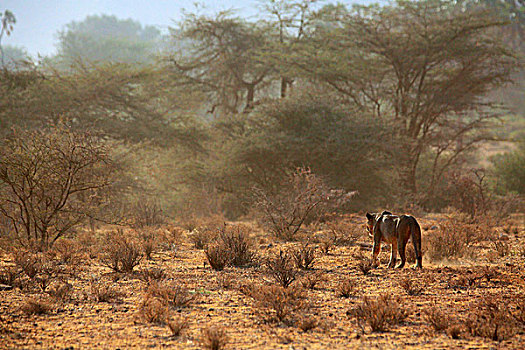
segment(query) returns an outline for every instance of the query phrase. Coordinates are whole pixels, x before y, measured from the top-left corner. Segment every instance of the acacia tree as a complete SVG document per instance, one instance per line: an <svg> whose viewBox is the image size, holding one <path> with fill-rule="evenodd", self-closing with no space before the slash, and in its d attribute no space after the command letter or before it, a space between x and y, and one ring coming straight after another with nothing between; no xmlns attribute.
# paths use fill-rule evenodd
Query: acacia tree
<svg viewBox="0 0 525 350"><path fill-rule="evenodd" d="M511 74L518 64L516 57L501 41L491 35L491 29L504 25L506 21L483 8L475 8L467 11L457 7L454 2L438 0L421 1L399 1L395 6L380 6L360 7L340 22L318 27L318 31L307 47L294 57L294 64L302 69L310 77L324 82L362 109L390 123L396 132L401 150L392 155L397 158L397 171L404 188L413 193L417 193L416 173L421 155L429 151L434 154L430 188L430 195L433 187L446 168L455 162L459 156L487 137L482 131L489 121L495 119L494 105L485 100L486 92L508 81Z"/></svg>
<svg viewBox="0 0 525 350"><path fill-rule="evenodd" d="M3 49L1 45L1 41L4 35L9 36L13 30L13 26L16 22L16 19L14 15L11 11L5 9L4 13L0 13L0 56L2 67L4 67L4 53Z"/></svg>
<svg viewBox="0 0 525 350"><path fill-rule="evenodd" d="M74 132L63 126L40 131L29 131L15 130L0 149L0 215L7 219L9 229L20 243L26 247L42 251L47 249L58 239L89 218L101 217L107 210L108 198L114 179L115 169L109 156L107 147L96 138L87 133Z"/></svg>
<svg viewBox="0 0 525 350"><path fill-rule="evenodd" d="M265 86L272 78L273 68L265 62L265 47L267 47L267 29L263 26L232 17L228 12L220 12L214 17L188 15L179 29L172 29L173 38L183 44L179 52L170 56L169 61L174 69L179 82L184 85L204 91L208 95L211 104L210 113L235 113L251 110L256 103L256 93Z"/></svg>

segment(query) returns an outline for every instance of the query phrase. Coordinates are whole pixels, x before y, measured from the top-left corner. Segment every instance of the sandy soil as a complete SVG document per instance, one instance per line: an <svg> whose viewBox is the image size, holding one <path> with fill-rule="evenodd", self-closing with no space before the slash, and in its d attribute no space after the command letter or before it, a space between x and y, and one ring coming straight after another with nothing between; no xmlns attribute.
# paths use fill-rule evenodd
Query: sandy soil
<svg viewBox="0 0 525 350"><path fill-rule="evenodd" d="M131 349L164 348L201 349L201 330L212 325L221 327L226 331L228 339L226 349L331 349L374 348L383 349L502 348L517 349L525 347L525 331L522 326L512 338L498 342L488 339L463 335L458 339L453 339L444 332L435 332L424 318L423 311L433 305L461 320L480 301L492 295L510 304L525 293L525 259L518 248L525 246L525 232L522 216L515 223L517 231L505 238L512 248L506 257L494 257L488 245L477 247L481 252L476 260L468 259L445 263L431 263L424 259L424 270L415 270L410 267L400 270L387 269L384 264L366 276L359 270L355 256L360 250L369 257L368 238L364 234L357 245L336 247L327 255L319 253L312 270L303 273L323 275L322 280L312 289L305 290L310 307L307 314L318 322L317 328L305 332L295 325L287 325L272 321L253 299L240 291L242 285L263 284L271 282L263 267L229 268L217 273L207 265L204 251L195 249L186 237L175 249L153 253L153 260L143 260L135 271L151 268L162 268L169 278L188 288L196 299L188 306L172 312L173 317L186 317L189 325L179 337L173 337L167 326L143 322L138 311L148 285L137 274L117 274L94 260L86 260L77 275L67 278L73 288L72 301L56 304L47 315L27 315L20 307L30 298L44 295L33 290L14 289L0 292L0 349ZM387 332L373 332L367 327L362 331L355 319L347 315L347 311L360 304L364 296L376 297L382 293L401 296L411 314L403 324L392 326ZM89 295L91 279L108 279L125 294L120 302L95 302ZM259 256L264 256L284 246L260 235L257 239ZM406 276L424 287L421 295L411 296L398 284ZM346 298L339 296L337 291L342 282L349 279L358 286L353 296ZM432 234L438 223L434 217L421 218L424 236ZM482 275L484 271L491 271L493 278L479 278L472 287L464 284L464 276ZM11 256L6 252L1 260L4 266L12 264ZM388 259L388 249L383 249L382 260ZM359 226L360 216L355 224Z"/></svg>

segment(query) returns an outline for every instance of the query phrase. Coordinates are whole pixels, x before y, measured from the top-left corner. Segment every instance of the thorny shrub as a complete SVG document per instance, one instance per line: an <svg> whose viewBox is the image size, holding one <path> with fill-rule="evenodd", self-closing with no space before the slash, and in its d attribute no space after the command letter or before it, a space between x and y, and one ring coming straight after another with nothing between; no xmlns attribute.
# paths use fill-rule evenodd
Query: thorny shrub
<svg viewBox="0 0 525 350"><path fill-rule="evenodd" d="M311 268L316 257L316 249L314 246L310 246L307 241L306 243L301 244L301 246L297 248L291 250L291 253L295 261L295 263L298 268L306 270Z"/></svg>
<svg viewBox="0 0 525 350"><path fill-rule="evenodd" d="M409 316L409 311L402 305L402 301L400 297L395 298L387 294L384 294L374 299L365 296L362 303L347 312L348 315L355 318L360 328L364 331L366 324L370 327L372 331L386 331L390 326L402 323Z"/></svg>
<svg viewBox="0 0 525 350"><path fill-rule="evenodd" d="M362 236L362 228L358 225L356 225L344 219L338 219L338 220L327 222L328 231L328 235L326 239L330 240L333 245L338 246L351 246L355 244L358 239Z"/></svg>
<svg viewBox="0 0 525 350"><path fill-rule="evenodd" d="M217 235L218 229L214 228L200 227L194 230L193 230L190 236L190 240L194 245L196 249L205 249L208 245L211 242L215 239Z"/></svg>
<svg viewBox="0 0 525 350"><path fill-rule="evenodd" d="M73 287L70 283L64 282L61 282L51 285L47 292L53 299L55 302L60 303L65 303L71 301L73 292Z"/></svg>
<svg viewBox="0 0 525 350"><path fill-rule="evenodd" d="M408 295L413 296L417 296L421 295L424 290L424 285L422 281L420 280L416 281L407 276L403 276L398 282L400 287L407 292Z"/></svg>
<svg viewBox="0 0 525 350"><path fill-rule="evenodd" d="M447 330L451 325L451 320L449 316L445 313L441 311L435 305L428 308L423 309L423 318L433 327L434 331L439 332Z"/></svg>
<svg viewBox="0 0 525 350"><path fill-rule="evenodd" d="M352 192L346 193L340 190L330 190L321 178L312 173L309 168L298 168L295 172L288 177L278 188L281 190L277 193L273 193L260 189L254 189L254 193L256 200L256 206L260 215L259 220L262 226L266 228L278 238L287 241L293 241L297 239L298 232L303 226L315 221L335 207L340 206L350 200L357 192Z"/></svg>
<svg viewBox="0 0 525 350"><path fill-rule="evenodd" d="M357 287L356 282L350 279L344 279L338 286L336 290L336 292L337 296L345 298L348 298L355 295L356 293Z"/></svg>
<svg viewBox="0 0 525 350"><path fill-rule="evenodd" d="M187 306L192 303L195 299L195 295L190 293L187 288L173 281L169 282L163 281L162 282L152 281L147 288L146 295L152 297L156 298L173 308L182 308Z"/></svg>
<svg viewBox="0 0 525 350"><path fill-rule="evenodd" d="M161 300L150 295L146 295L141 302L139 306L139 316L143 321L156 324L163 325L167 323L170 315L169 306Z"/></svg>
<svg viewBox="0 0 525 350"><path fill-rule="evenodd" d="M179 317L173 318L175 319L168 318L167 321L168 328L170 329L172 338L173 337L177 337L181 335L183 330L187 328L188 326L188 320L187 318Z"/></svg>
<svg viewBox="0 0 525 350"><path fill-rule="evenodd" d="M139 272L139 278L145 282L147 283L151 283L153 281L161 281L166 279L167 278L167 274L166 273L163 269L159 268L146 268L148 269L144 269Z"/></svg>
<svg viewBox="0 0 525 350"><path fill-rule="evenodd" d="M131 223L132 227L140 229L147 227L158 227L166 223L166 219L160 206L158 202L154 200L150 199L141 199L132 205L129 215L131 219Z"/></svg>
<svg viewBox="0 0 525 350"><path fill-rule="evenodd" d="M266 261L267 274L272 277L275 281L283 287L286 288L292 283L294 282L298 274L298 270L295 268L293 258L288 252L283 252L282 249L279 253L269 257Z"/></svg>
<svg viewBox="0 0 525 350"><path fill-rule="evenodd" d="M303 288L311 290L315 289L317 285L321 282L326 280L325 276L321 273L317 272L313 273L309 273L305 275L301 281L301 286L302 284Z"/></svg>
<svg viewBox="0 0 525 350"><path fill-rule="evenodd" d="M211 267L216 271L221 271L229 264L230 258L229 251L222 245L218 243L213 243L215 244L210 244L206 247L205 251L206 257Z"/></svg>
<svg viewBox="0 0 525 350"><path fill-rule="evenodd" d="M230 265L238 267L248 265L253 263L256 255L253 249L253 243L249 235L249 230L246 226L238 224L239 225L227 225L225 224L219 231L217 239L218 244L224 247L224 248L228 253L230 258L228 262Z"/></svg>
<svg viewBox="0 0 525 350"><path fill-rule="evenodd" d="M101 263L117 272L123 272L128 273L133 271L134 267L138 265L141 261L143 256L141 248L135 237L134 237L128 232L118 229L107 234L103 244L102 245L102 250Z"/></svg>
<svg viewBox="0 0 525 350"><path fill-rule="evenodd" d="M501 341L512 337L517 333L518 329L515 319L512 315L506 302L492 297L488 297L483 300L472 307L464 322L464 325L468 333L473 336L477 336L494 340L495 341Z"/></svg>
<svg viewBox="0 0 525 350"><path fill-rule="evenodd" d="M469 227L458 221L449 218L448 220L441 224L439 230L434 231L433 234L426 237L426 243L427 256L434 261L440 261L446 259L451 259L463 257L471 240L469 237L471 231Z"/></svg>
<svg viewBox="0 0 525 350"><path fill-rule="evenodd" d="M258 305L267 311L270 318L274 317L280 322L293 321L293 316L298 312L303 311L309 306L306 302L306 296L302 288L285 288L281 286L271 285L267 285L252 289L250 295L257 301Z"/></svg>
<svg viewBox="0 0 525 350"><path fill-rule="evenodd" d="M159 231L151 227L144 227L136 232L136 236L142 248L142 251L148 261L152 259L152 254L158 250L160 246Z"/></svg>
<svg viewBox="0 0 525 350"><path fill-rule="evenodd" d="M112 303L115 302L120 302L125 295L125 293L115 284L109 281L101 280L92 280L90 286L90 292L91 296L95 301L100 302Z"/></svg>
<svg viewBox="0 0 525 350"><path fill-rule="evenodd" d="M203 329L202 328L200 342L204 349L213 350L223 350L228 342L228 336L224 328L217 326L210 326Z"/></svg>

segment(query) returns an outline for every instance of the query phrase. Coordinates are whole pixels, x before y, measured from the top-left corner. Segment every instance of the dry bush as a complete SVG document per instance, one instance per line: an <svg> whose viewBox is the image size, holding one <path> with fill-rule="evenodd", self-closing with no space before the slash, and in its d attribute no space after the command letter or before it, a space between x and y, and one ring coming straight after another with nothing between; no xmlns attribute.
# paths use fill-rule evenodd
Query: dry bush
<svg viewBox="0 0 525 350"><path fill-rule="evenodd" d="M510 312L507 304L504 300L499 300L493 297L487 297L481 302L471 308L469 313L464 321L464 325L468 333L473 336L477 336L494 340L495 341L501 341L512 337L517 333L518 329L514 318Z"/></svg>
<svg viewBox="0 0 525 350"><path fill-rule="evenodd" d="M470 237L471 228L463 223L450 218L447 221L441 224L439 230L434 231L432 235L426 236L426 250L429 258L434 261L440 261L446 259L451 259L460 258L464 256L470 242L472 241Z"/></svg>
<svg viewBox="0 0 525 350"><path fill-rule="evenodd" d="M190 236L190 240L194 245L196 249L202 249L206 248L208 244L214 240L217 236L217 231L216 227L215 229L204 227L200 227L194 230L193 230Z"/></svg>
<svg viewBox="0 0 525 350"><path fill-rule="evenodd" d="M203 329L201 333L200 343L204 349L215 350L223 350L228 342L228 337L225 329L219 326L210 326Z"/></svg>
<svg viewBox="0 0 525 350"><path fill-rule="evenodd" d="M146 295L161 300L168 305L174 308L182 308L187 306L191 304L195 299L195 295L191 294L186 287L182 286L174 281L170 282L160 282L154 281L150 283L146 292Z"/></svg>
<svg viewBox="0 0 525 350"><path fill-rule="evenodd" d="M44 299L39 299L29 298L22 304L21 309L25 314L30 315L41 315L50 313L53 309L53 304L48 301Z"/></svg>
<svg viewBox="0 0 525 350"><path fill-rule="evenodd" d="M134 267L138 265L141 261L143 256L141 247L134 237L120 229L107 234L102 245L102 255L100 259L102 264L110 268L116 272L123 272L128 273L133 271Z"/></svg>
<svg viewBox="0 0 525 350"><path fill-rule="evenodd" d="M14 262L17 267L21 269L24 274L31 279L34 279L38 273L42 271L44 264L44 259L43 254L39 253L35 253L21 249L18 249L13 252L14 258Z"/></svg>
<svg viewBox="0 0 525 350"><path fill-rule="evenodd" d="M280 193L273 193L260 189L255 189L254 193L256 200L256 206L260 215L258 219L262 226L266 228L278 238L287 241L295 241L299 231L303 226L317 220L333 208L346 202L356 194L354 192L348 193L338 190L330 190L326 185L322 179L318 177L306 168L299 168L292 174L279 186Z"/></svg>
<svg viewBox="0 0 525 350"><path fill-rule="evenodd" d="M142 198L132 205L131 209L127 216L131 218L131 223L132 227L140 229L148 227L158 227L166 223L166 219L161 208L159 203L155 200Z"/></svg>
<svg viewBox="0 0 525 350"><path fill-rule="evenodd" d="M356 282L350 279L345 279L344 281L339 284L336 290L336 292L337 296L345 298L348 298L355 295L356 293L357 287Z"/></svg>
<svg viewBox="0 0 525 350"><path fill-rule="evenodd" d="M168 328L170 329L172 338L173 337L179 337L182 333L182 331L188 327L188 318L178 317L174 319L168 319L167 322Z"/></svg>
<svg viewBox="0 0 525 350"><path fill-rule="evenodd" d="M142 248L142 250L147 260L152 260L152 254L158 250L160 246L159 231L151 227L144 227L136 232L136 236Z"/></svg>
<svg viewBox="0 0 525 350"><path fill-rule="evenodd" d="M302 284L303 288L311 290L315 289L317 285L321 282L326 280L325 275L319 272L314 272L316 273L307 273L301 281L301 286Z"/></svg>
<svg viewBox="0 0 525 350"><path fill-rule="evenodd" d="M20 273L17 267L15 266L5 266L0 269L0 284L6 285L15 288L13 287L17 286L17 282L19 278Z"/></svg>
<svg viewBox="0 0 525 350"><path fill-rule="evenodd" d="M463 334L463 329L461 325L459 324L454 324L447 328L447 334L453 339L459 339L461 334L462 332Z"/></svg>
<svg viewBox="0 0 525 350"><path fill-rule="evenodd" d="M523 326L525 326L525 297L521 296L517 298L517 301L514 309L511 313L515 320Z"/></svg>
<svg viewBox="0 0 525 350"><path fill-rule="evenodd" d="M206 257L210 265L214 270L218 271L222 271L228 264L230 260L230 256L229 252L224 245L218 243L210 244L206 247L205 251Z"/></svg>
<svg viewBox="0 0 525 350"><path fill-rule="evenodd" d="M316 257L316 248L312 246L311 247L308 243L304 243L299 247L291 250L291 253L295 261L295 263L298 268L306 270L311 268Z"/></svg>
<svg viewBox="0 0 525 350"><path fill-rule="evenodd" d="M338 219L340 220L329 222L327 223L329 234L328 238L333 242L333 245L340 246L351 246L355 245L356 241L363 235L363 230L361 226L350 222L344 219Z"/></svg>
<svg viewBox="0 0 525 350"><path fill-rule="evenodd" d="M218 274L216 275L218 287L224 290L230 290L234 288L235 288L236 284L234 281L234 276L232 275L226 274L222 273L224 274Z"/></svg>
<svg viewBox="0 0 525 350"><path fill-rule="evenodd" d="M125 294L118 285L115 284L108 281L100 280L92 280L90 286L90 292L91 296L95 301L100 302L113 303L117 302L121 302L122 298L125 297Z"/></svg>
<svg viewBox="0 0 525 350"><path fill-rule="evenodd" d="M83 262L85 258L84 247L75 239L64 238L59 241L55 243L49 253L52 254L54 259L61 264L74 266L78 266Z"/></svg>
<svg viewBox="0 0 525 350"><path fill-rule="evenodd" d="M169 311L169 307L166 303L159 299L146 294L146 296L141 302L139 306L139 316L143 321L156 324L163 325L167 323L170 315Z"/></svg>
<svg viewBox="0 0 525 350"><path fill-rule="evenodd" d="M149 284L150 283L154 281L161 281L167 279L167 275L165 271L163 269L159 268L146 268L148 269L144 269L139 272L139 278L143 281Z"/></svg>
<svg viewBox="0 0 525 350"><path fill-rule="evenodd" d="M510 246L507 242L499 240L492 240L492 242L494 249L497 253L497 255L501 258L509 255L510 253Z"/></svg>
<svg viewBox="0 0 525 350"><path fill-rule="evenodd" d="M64 282L60 282L52 285L51 286L47 292L53 299L55 302L64 303L71 301L73 292L73 287L70 283Z"/></svg>
<svg viewBox="0 0 525 350"><path fill-rule="evenodd" d="M439 332L447 330L451 325L451 321L449 316L445 313L439 310L436 306L432 306L423 310L423 316L426 321L431 325L435 332Z"/></svg>
<svg viewBox="0 0 525 350"><path fill-rule="evenodd" d="M222 246L225 251L228 252L230 258L228 264L239 267L249 265L253 263L256 257L256 255L253 249L253 243L249 235L249 230L247 226L241 225L225 225L219 230L219 233L217 239L217 243Z"/></svg>
<svg viewBox="0 0 525 350"><path fill-rule="evenodd" d="M266 268L267 274L273 278L276 282L285 288L287 288L290 284L294 282L298 274L298 270L295 269L293 258L288 252L279 251L279 254L275 254L271 257L267 258L266 263Z"/></svg>
<svg viewBox="0 0 525 350"><path fill-rule="evenodd" d="M424 290L424 285L423 285L421 280L416 281L407 276L403 276L398 282L400 287L407 292L408 295L413 296L418 296L422 294Z"/></svg>
<svg viewBox="0 0 525 350"><path fill-rule="evenodd" d="M356 307L348 311L348 316L355 317L360 328L364 331L366 324L370 327L372 331L386 331L390 326L402 323L409 316L409 311L403 306L399 297L397 298L391 296L387 294L384 294L375 299L365 296L362 303Z"/></svg>
<svg viewBox="0 0 525 350"><path fill-rule="evenodd" d="M319 324L318 320L316 318L312 317L302 317L298 322L298 326L303 332L307 332L311 330L316 328Z"/></svg>
<svg viewBox="0 0 525 350"><path fill-rule="evenodd" d="M308 306L305 299L306 297L302 288L285 288L281 286L269 285L251 289L250 294L257 302L259 306L268 311L270 317L275 317L280 322L293 321L292 317L297 312L305 310Z"/></svg>
<svg viewBox="0 0 525 350"><path fill-rule="evenodd" d="M361 262L360 260L357 266L360 272L361 271L364 274L362 275L367 275L371 273L372 267L373 267L371 262L362 260Z"/></svg>

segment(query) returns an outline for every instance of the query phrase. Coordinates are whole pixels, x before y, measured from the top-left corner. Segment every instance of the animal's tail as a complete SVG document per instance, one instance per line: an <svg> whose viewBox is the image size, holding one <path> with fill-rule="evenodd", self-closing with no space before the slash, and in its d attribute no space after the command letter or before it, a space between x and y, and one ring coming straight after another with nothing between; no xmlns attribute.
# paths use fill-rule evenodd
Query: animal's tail
<svg viewBox="0 0 525 350"><path fill-rule="evenodd" d="M417 267L422 268L422 263L421 234L421 229L419 224L413 216L410 225L411 236L417 261Z"/></svg>

